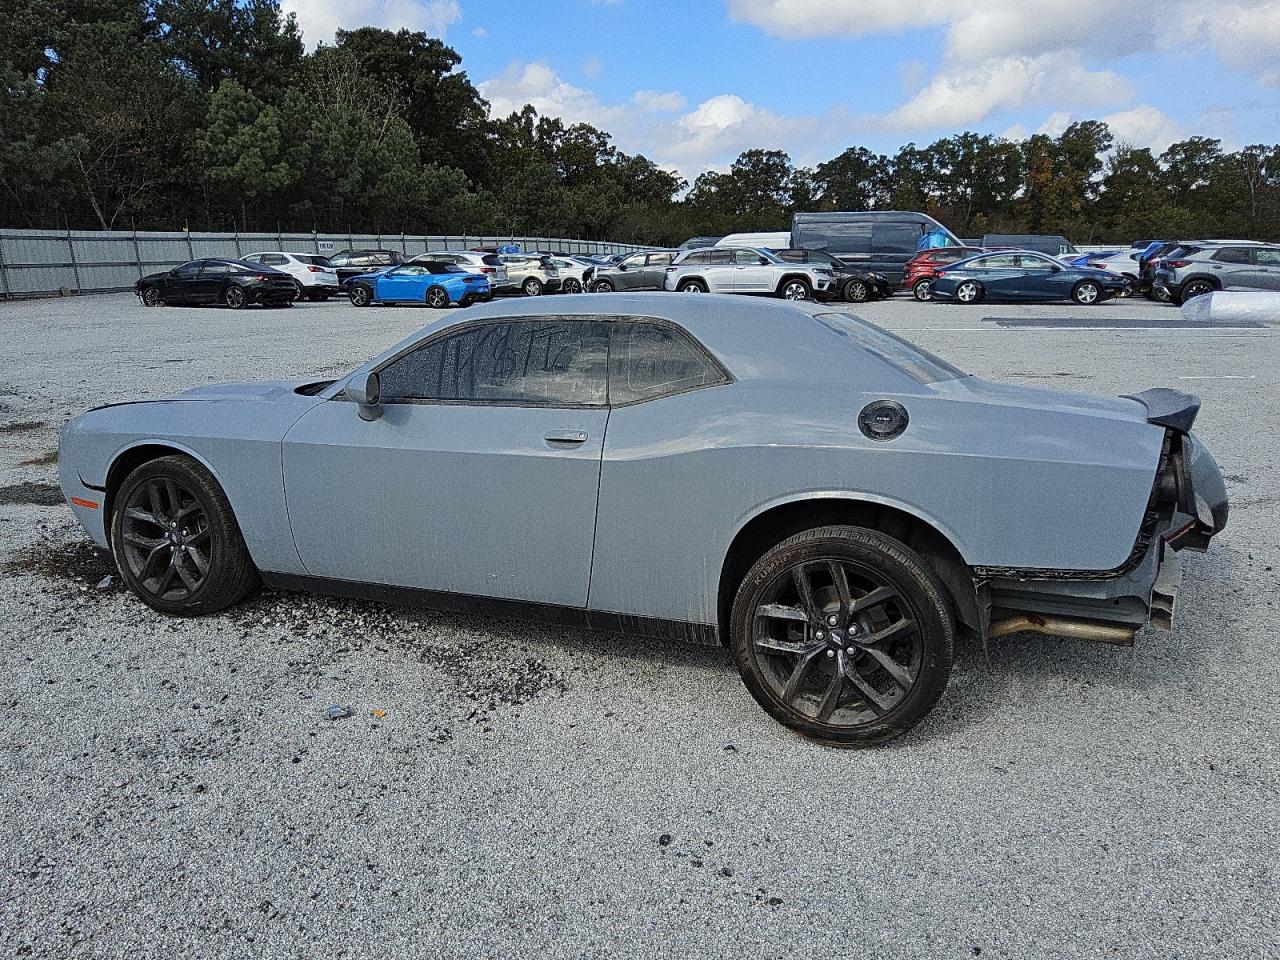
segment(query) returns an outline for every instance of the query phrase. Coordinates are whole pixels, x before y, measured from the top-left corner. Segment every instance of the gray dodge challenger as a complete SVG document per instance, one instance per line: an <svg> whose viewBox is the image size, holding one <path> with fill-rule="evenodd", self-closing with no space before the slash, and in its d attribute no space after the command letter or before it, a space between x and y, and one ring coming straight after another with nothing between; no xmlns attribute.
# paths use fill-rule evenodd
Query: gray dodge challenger
<svg viewBox="0 0 1280 960"><path fill-rule="evenodd" d="M1127 645L1142 625L1170 628L1178 582L1178 550L1204 550L1227 521L1227 497L1218 465L1191 430L1200 402L1165 388L1112 399L979 380L876 326L820 305L654 293L496 302L443 317L339 380L242 383L199 387L173 397L104 406L73 419L61 433L60 480L73 512L141 601L178 617L214 613L266 585L729 646L750 694L776 719L808 737L843 747L877 744L904 732L930 712L948 682L957 630L985 640L1022 630Z"/></svg>

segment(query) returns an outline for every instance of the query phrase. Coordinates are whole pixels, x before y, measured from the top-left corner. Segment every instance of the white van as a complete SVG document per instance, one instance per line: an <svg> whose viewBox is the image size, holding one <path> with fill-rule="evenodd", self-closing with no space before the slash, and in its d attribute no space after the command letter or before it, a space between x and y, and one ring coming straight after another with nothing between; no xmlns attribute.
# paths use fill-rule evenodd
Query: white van
<svg viewBox="0 0 1280 960"><path fill-rule="evenodd" d="M715 243L715 247L747 247L773 249L785 249L791 247L791 235L789 231L779 231L775 232L757 232L732 234L724 237Z"/></svg>

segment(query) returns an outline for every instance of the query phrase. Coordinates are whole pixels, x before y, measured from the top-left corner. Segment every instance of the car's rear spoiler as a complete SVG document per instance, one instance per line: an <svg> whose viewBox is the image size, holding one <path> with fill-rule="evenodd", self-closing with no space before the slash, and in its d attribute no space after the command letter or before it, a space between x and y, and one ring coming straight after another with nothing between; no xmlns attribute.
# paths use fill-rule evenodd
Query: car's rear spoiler
<svg viewBox="0 0 1280 960"><path fill-rule="evenodd" d="M1131 395L1124 395L1125 398L1135 400L1143 404L1147 410L1147 422L1182 433L1189 433L1201 406L1201 400L1196 396L1168 388L1154 388Z"/></svg>

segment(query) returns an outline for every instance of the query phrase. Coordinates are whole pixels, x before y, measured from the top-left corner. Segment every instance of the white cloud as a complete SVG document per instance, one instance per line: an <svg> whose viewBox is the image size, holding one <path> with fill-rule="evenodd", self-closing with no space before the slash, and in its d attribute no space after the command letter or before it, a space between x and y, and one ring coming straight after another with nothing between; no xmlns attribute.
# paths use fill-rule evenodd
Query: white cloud
<svg viewBox="0 0 1280 960"><path fill-rule="evenodd" d="M1227 64L1255 72L1260 85L1280 88L1280 3L1272 0L1220 0L1212 5L1199 6L1187 17L1186 28L1200 36L1208 36L1213 51Z"/></svg>
<svg viewBox="0 0 1280 960"><path fill-rule="evenodd" d="M1072 122L1072 115L1066 111L1055 111L1049 115L1036 131L1037 134L1056 138L1061 135Z"/></svg>
<svg viewBox="0 0 1280 960"><path fill-rule="evenodd" d="M520 110L527 104L533 106L541 115L558 117L568 122L586 122L613 132L609 126L626 112L624 106L603 106L593 92L563 81L545 61L525 62L511 62L501 74L476 85L480 95L489 101L492 117L503 117Z"/></svg>
<svg viewBox="0 0 1280 960"><path fill-rule="evenodd" d="M716 157L733 157L745 149L754 148L791 150L821 129L822 119L817 117L785 117L733 94L722 94L704 101L693 110L681 116L676 123L676 140L665 146L665 152L683 166L704 164Z"/></svg>
<svg viewBox="0 0 1280 960"><path fill-rule="evenodd" d="M432 36L443 37L450 26L461 19L462 13L459 0L282 0L281 7L284 13L296 13L307 47L313 47L322 42L332 43L336 29L352 29L367 25L396 30L402 28L425 32Z"/></svg>
<svg viewBox="0 0 1280 960"><path fill-rule="evenodd" d="M686 98L678 92L663 92L651 90L638 90L632 95L631 102L638 109L648 112L671 112L682 110L687 104Z"/></svg>
<svg viewBox="0 0 1280 960"><path fill-rule="evenodd" d="M583 75L590 79L595 79L599 77L603 71L604 64L598 57L592 56L584 61L582 68Z"/></svg>
<svg viewBox="0 0 1280 960"><path fill-rule="evenodd" d="M1102 121L1108 124L1116 141L1130 144L1136 147L1148 147L1158 155L1174 142L1183 139L1187 132L1179 123L1155 107L1144 105L1102 117Z"/></svg>
<svg viewBox="0 0 1280 960"><path fill-rule="evenodd" d="M488 36L488 32L486 28L482 26L474 28L471 32L473 36L479 38L485 38Z"/></svg>

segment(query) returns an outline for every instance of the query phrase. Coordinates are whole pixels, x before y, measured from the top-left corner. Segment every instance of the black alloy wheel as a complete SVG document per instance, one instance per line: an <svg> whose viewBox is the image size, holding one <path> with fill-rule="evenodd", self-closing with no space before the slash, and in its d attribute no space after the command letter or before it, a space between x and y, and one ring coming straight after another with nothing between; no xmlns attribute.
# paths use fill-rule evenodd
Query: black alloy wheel
<svg viewBox="0 0 1280 960"><path fill-rule="evenodd" d="M870 291L868 284L864 281L857 279L852 279L846 284L844 292L844 297L847 302L860 303L865 302L869 299Z"/></svg>
<svg viewBox="0 0 1280 960"><path fill-rule="evenodd" d="M223 296L223 301L226 306L234 310L239 310L244 308L248 302L248 296L242 288L234 284L229 284L225 290Z"/></svg>

